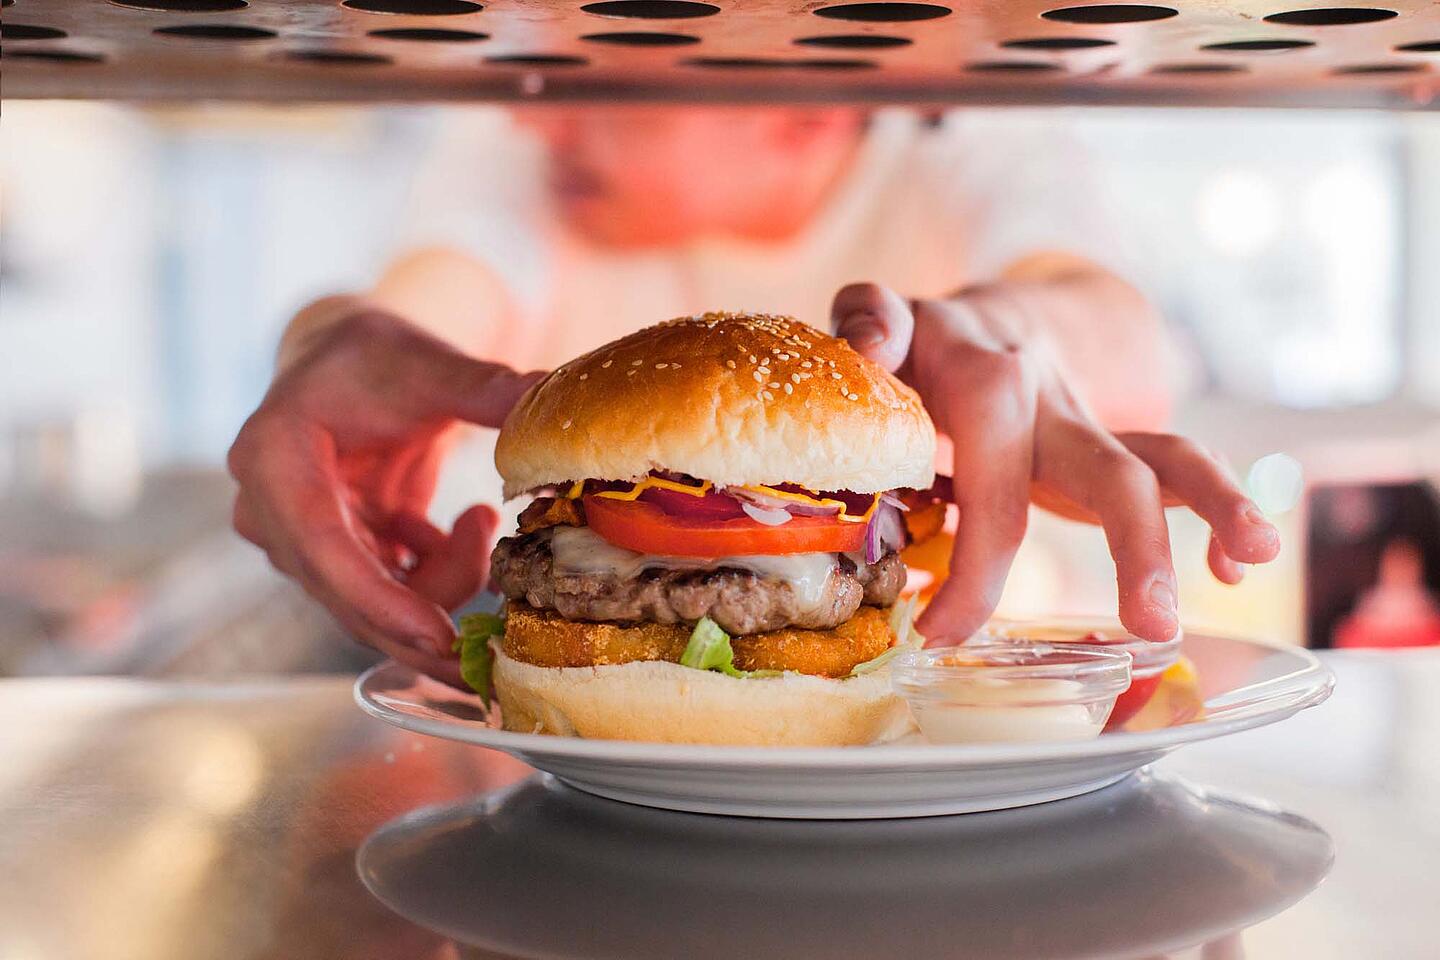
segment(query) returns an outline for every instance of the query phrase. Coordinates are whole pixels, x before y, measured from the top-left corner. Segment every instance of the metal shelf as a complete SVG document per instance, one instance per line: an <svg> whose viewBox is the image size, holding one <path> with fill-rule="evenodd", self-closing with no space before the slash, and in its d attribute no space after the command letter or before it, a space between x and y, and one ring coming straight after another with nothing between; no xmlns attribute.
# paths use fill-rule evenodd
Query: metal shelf
<svg viewBox="0 0 1440 960"><path fill-rule="evenodd" d="M1440 0L1387 0L1366 7L1341 7L1303 0L1170 0L1162 4L1079 4L1058 0L960 0L860 3L843 0L564 0L3 0L3 96L152 100L351 101L437 100L816 101L1024 104L1106 104L1430 108L1440 99Z"/></svg>

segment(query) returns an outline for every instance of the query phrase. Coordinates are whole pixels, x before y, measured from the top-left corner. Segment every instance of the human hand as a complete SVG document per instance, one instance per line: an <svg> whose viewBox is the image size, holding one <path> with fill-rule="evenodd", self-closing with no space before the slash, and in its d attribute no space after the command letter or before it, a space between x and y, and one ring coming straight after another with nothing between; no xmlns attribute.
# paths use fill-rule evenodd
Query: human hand
<svg viewBox="0 0 1440 960"><path fill-rule="evenodd" d="M918 629L933 642L958 640L978 629L993 612L1026 527L1028 505L1032 501L1064 516L1102 525L1116 567L1120 620L1133 634L1156 642L1171 638L1179 628L1175 577L1163 507L1183 503L1212 526L1207 558L1213 574L1224 583L1239 583L1245 564L1271 561L1279 552L1279 534L1212 455L1184 437L1158 433L1111 433L1092 416L1068 385L1052 342L999 286L966 290L946 301L908 301L872 283L845 286L835 298L832 314L837 334L916 388L940 431L952 440L954 499L961 512L948 577L926 609Z"/></svg>
<svg viewBox="0 0 1440 960"><path fill-rule="evenodd" d="M446 611L463 603L484 584L497 515L489 506L475 505L458 518L449 534L424 519L451 428L463 421L496 428L538 374L522 375L504 366L475 360L397 317L357 303L353 312L329 326L274 382L258 409L246 422L229 452L229 468L240 486L234 510L235 530L265 551L273 566L295 579L362 642L439 679L460 686L458 664L450 649L455 633Z"/></svg>

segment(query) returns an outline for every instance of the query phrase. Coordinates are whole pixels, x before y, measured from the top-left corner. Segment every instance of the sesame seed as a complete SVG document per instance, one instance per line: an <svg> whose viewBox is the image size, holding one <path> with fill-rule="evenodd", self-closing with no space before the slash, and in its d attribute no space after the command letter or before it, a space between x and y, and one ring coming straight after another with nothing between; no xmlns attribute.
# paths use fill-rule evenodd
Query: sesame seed
<svg viewBox="0 0 1440 960"><path fill-rule="evenodd" d="M635 374L635 370L633 368L631 369L626 371L626 375L628 376L632 376Z"/></svg>
<svg viewBox="0 0 1440 960"><path fill-rule="evenodd" d="M793 387L791 383L785 383L783 386L784 391L787 395L793 393Z"/></svg>
<svg viewBox="0 0 1440 960"><path fill-rule="evenodd" d="M668 364L664 363L658 363L655 365L655 369L659 370L667 368Z"/></svg>
<svg viewBox="0 0 1440 960"><path fill-rule="evenodd" d="M588 379L589 373L580 373L579 380L583 381Z"/></svg>
<svg viewBox="0 0 1440 960"><path fill-rule="evenodd" d="M752 375L756 382L764 383L764 377L758 372L753 372Z"/></svg>
<svg viewBox="0 0 1440 960"><path fill-rule="evenodd" d="M671 362L670 367L672 369L678 369L682 366L678 363Z"/></svg>
<svg viewBox="0 0 1440 960"><path fill-rule="evenodd" d="M842 375L837 372L832 372L831 375L833 379L838 380L842 379Z"/></svg>
<svg viewBox="0 0 1440 960"><path fill-rule="evenodd" d="M774 399L773 394L768 390L763 391L763 396L766 401L771 401Z"/></svg>
<svg viewBox="0 0 1440 960"><path fill-rule="evenodd" d="M632 361L632 366L637 367L643 364L643 360L639 359Z"/></svg>
<svg viewBox="0 0 1440 960"><path fill-rule="evenodd" d="M854 393L847 394L847 398L852 401L855 401L859 399L858 395Z"/></svg>
<svg viewBox="0 0 1440 960"><path fill-rule="evenodd" d="M572 420L568 419L562 423L562 430L568 430L572 424Z"/></svg>
<svg viewBox="0 0 1440 960"><path fill-rule="evenodd" d="M734 360L726 360L726 366L731 369L736 369L737 366Z"/></svg>
<svg viewBox="0 0 1440 960"><path fill-rule="evenodd" d="M790 379L792 382L798 384L801 380L801 376L797 373L795 374L791 374Z"/></svg>
<svg viewBox="0 0 1440 960"><path fill-rule="evenodd" d="M612 364L614 360L607 360L602 363L602 368L609 368Z"/></svg>
<svg viewBox="0 0 1440 960"><path fill-rule="evenodd" d="M778 382L771 381L768 386L773 389L778 389L780 385Z"/></svg>
<svg viewBox="0 0 1440 960"><path fill-rule="evenodd" d="M749 362L753 364L757 362L757 357L752 353L749 357Z"/></svg>
<svg viewBox="0 0 1440 960"><path fill-rule="evenodd" d="M807 380L812 378L812 374L808 372L803 372L799 375L802 380Z"/></svg>
<svg viewBox="0 0 1440 960"><path fill-rule="evenodd" d="M812 361L806 360L801 363L802 368L806 369L810 369L812 366Z"/></svg>

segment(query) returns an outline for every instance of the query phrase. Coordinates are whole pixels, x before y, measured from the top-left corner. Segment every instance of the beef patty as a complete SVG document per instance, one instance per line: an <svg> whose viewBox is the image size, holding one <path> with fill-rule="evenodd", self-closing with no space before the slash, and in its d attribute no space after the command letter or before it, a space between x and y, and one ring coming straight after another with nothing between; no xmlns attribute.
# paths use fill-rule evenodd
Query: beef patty
<svg viewBox="0 0 1440 960"><path fill-rule="evenodd" d="M905 567L893 551L874 564L858 564L840 553L818 604L804 605L789 584L745 570L723 567L699 571L648 569L635 578L622 579L611 575L587 573L556 575L547 531L500 539L492 556L492 578L496 588L511 600L521 600L537 610L553 610L570 621L673 623L693 622L707 615L731 635L746 635L790 627L829 630L852 618L862 605L889 606L895 602L905 581Z"/></svg>

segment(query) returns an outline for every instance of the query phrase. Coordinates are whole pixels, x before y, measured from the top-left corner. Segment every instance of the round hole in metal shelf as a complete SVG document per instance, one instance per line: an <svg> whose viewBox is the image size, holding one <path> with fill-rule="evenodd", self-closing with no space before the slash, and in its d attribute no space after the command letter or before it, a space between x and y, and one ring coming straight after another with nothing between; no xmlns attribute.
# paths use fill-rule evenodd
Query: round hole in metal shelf
<svg viewBox="0 0 1440 960"><path fill-rule="evenodd" d="M1301 9L1272 14L1262 18L1267 22L1286 25L1312 26L1350 25L1377 22L1394 18L1398 15L1396 11L1379 8L1339 7L1331 8Z"/></svg>
<svg viewBox="0 0 1440 960"><path fill-rule="evenodd" d="M951 8L936 4L909 2L864 2L821 7L814 10L814 14L823 18L865 22L911 22L936 19L948 16L953 12Z"/></svg>
<svg viewBox="0 0 1440 960"><path fill-rule="evenodd" d="M483 9L482 4L468 0L342 0L342 7L368 13L402 15L431 16L462 15L478 12Z"/></svg>
<svg viewBox="0 0 1440 960"><path fill-rule="evenodd" d="M0 23L0 39L9 40L35 40L64 39L68 34L63 30L50 27L5 23Z"/></svg>
<svg viewBox="0 0 1440 960"><path fill-rule="evenodd" d="M787 61L781 59L750 57L693 57L680 61L681 65L695 67L725 69L768 69L783 68L790 65Z"/></svg>
<svg viewBox="0 0 1440 960"><path fill-rule="evenodd" d="M849 70L872 69L879 65L874 61L858 58L810 58L791 61L787 65L796 68L808 70Z"/></svg>
<svg viewBox="0 0 1440 960"><path fill-rule="evenodd" d="M368 36L384 39L424 42L471 42L489 39L490 35L482 32L450 29L428 28L393 28L368 31Z"/></svg>
<svg viewBox="0 0 1440 960"><path fill-rule="evenodd" d="M869 34L860 34L856 35L821 35L794 39L793 43L798 45L840 49L884 49L911 45L913 41L906 37Z"/></svg>
<svg viewBox="0 0 1440 960"><path fill-rule="evenodd" d="M1397 45L1394 49L1401 52L1420 52L1425 53L1440 52L1440 40L1422 41Z"/></svg>
<svg viewBox="0 0 1440 960"><path fill-rule="evenodd" d="M1337 67L1331 72L1336 75L1366 75L1407 74L1421 72L1427 70L1427 65L1419 63L1374 63Z"/></svg>
<svg viewBox="0 0 1440 960"><path fill-rule="evenodd" d="M1062 22L1088 24L1111 24L1143 22L1167 19L1178 15L1178 10L1165 6L1138 4L1101 4L1059 8L1043 12L1041 18Z"/></svg>
<svg viewBox="0 0 1440 960"><path fill-rule="evenodd" d="M284 59L297 62L321 65L350 66L381 66L393 64L391 57L378 54L332 50L299 50L287 52L283 55Z"/></svg>
<svg viewBox="0 0 1440 960"><path fill-rule="evenodd" d="M1174 75L1238 74L1246 72L1248 68L1239 64L1211 63L1174 63L1172 64L1161 64L1151 68L1149 72L1153 74Z"/></svg>
<svg viewBox="0 0 1440 960"><path fill-rule="evenodd" d="M279 35L274 31L261 28L236 25L207 24L203 25L182 25L158 28L152 31L159 36L207 40L242 41L272 39Z"/></svg>
<svg viewBox="0 0 1440 960"><path fill-rule="evenodd" d="M1114 45L1116 41L1105 39L1077 37L1047 37L1004 41L999 45L1005 48L1043 50L1074 50L1095 48Z"/></svg>
<svg viewBox="0 0 1440 960"><path fill-rule="evenodd" d="M208 13L233 11L242 9L248 6L247 0L108 0L113 4L134 9L165 12Z"/></svg>
<svg viewBox="0 0 1440 960"><path fill-rule="evenodd" d="M49 50L24 49L16 51L6 51L0 54L0 58L7 59L19 59L71 64L95 64L104 62L104 57L98 54L94 54L63 50Z"/></svg>
<svg viewBox="0 0 1440 960"><path fill-rule="evenodd" d="M681 61L682 65L726 69L789 69L812 70L845 70L868 69L878 66L874 61L856 58L816 58L796 59L741 57L696 57Z"/></svg>
<svg viewBox="0 0 1440 960"><path fill-rule="evenodd" d="M664 47L694 45L700 42L700 38L692 35L660 32L630 32L620 31L588 34L580 36L580 40L606 44L637 47Z"/></svg>
<svg viewBox="0 0 1440 960"><path fill-rule="evenodd" d="M1207 44L1201 47L1202 50L1225 52L1254 53L1284 52L1315 46L1314 42L1298 40L1266 39L1262 40L1230 41Z"/></svg>
<svg viewBox="0 0 1440 960"><path fill-rule="evenodd" d="M720 8L714 4L684 0L602 0L584 5L579 9L587 13L610 17L649 19L687 19L711 16L720 13Z"/></svg>
<svg viewBox="0 0 1440 960"><path fill-rule="evenodd" d="M488 63L501 65L547 67L558 67L583 66L589 63L587 58L573 55L553 54L511 54L490 57L486 59Z"/></svg>
<svg viewBox="0 0 1440 960"><path fill-rule="evenodd" d="M980 61L965 65L965 70L975 72L1016 73L1035 73L1054 72L1062 69L1060 65L1041 61Z"/></svg>

